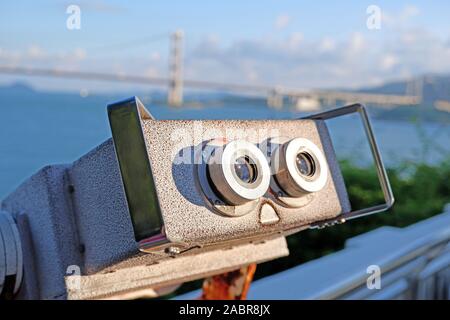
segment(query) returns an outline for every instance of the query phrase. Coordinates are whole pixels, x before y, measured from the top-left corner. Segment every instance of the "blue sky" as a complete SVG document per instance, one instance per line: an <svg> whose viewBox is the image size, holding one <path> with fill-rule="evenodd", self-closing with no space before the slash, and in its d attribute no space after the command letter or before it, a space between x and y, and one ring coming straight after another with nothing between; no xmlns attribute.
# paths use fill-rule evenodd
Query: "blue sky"
<svg viewBox="0 0 450 320"><path fill-rule="evenodd" d="M314 1L194 1L41 1L1 1L0 6L0 65L13 65L160 76L167 76L168 34L180 27L185 32L185 78L204 80L281 85L304 88L321 87L353 87L375 85L390 80L431 72L450 72L450 24L448 16L450 5L449 1ZM27 80L36 87L54 90L78 90L84 84L79 81L66 81L36 78ZM381 30L369 30L366 26L367 15L366 8L370 5L376 5L382 10ZM67 8L72 3L81 8L81 30L66 29ZM88 83L93 90L114 90L123 85L103 83ZM24 78L0 75L0 84Z"/></svg>

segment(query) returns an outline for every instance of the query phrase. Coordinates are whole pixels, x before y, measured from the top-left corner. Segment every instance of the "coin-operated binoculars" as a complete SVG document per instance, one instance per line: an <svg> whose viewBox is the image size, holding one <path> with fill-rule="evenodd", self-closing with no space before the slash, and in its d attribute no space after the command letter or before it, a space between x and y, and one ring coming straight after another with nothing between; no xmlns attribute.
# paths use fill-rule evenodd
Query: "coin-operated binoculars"
<svg viewBox="0 0 450 320"><path fill-rule="evenodd" d="M156 296L169 292L180 283L226 272L254 263L258 263L289 255L284 236L309 228L320 228L344 222L349 219L385 210L393 204L393 197L365 109L360 105L354 105L296 120L266 120L258 121L224 120L205 121L189 120L156 120L136 97L107 106L113 137L71 164L47 166L27 180L1 203L0 228L0 288L4 297L23 299L83 299L139 296L144 293ZM353 112L361 115L373 153L386 203L374 207L352 211L343 179L325 120Z"/></svg>

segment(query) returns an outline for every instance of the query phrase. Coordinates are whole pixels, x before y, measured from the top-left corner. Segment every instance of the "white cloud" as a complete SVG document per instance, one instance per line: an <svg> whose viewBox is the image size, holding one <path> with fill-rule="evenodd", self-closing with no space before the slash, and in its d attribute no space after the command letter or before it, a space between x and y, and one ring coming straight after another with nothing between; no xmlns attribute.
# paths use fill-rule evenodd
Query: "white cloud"
<svg viewBox="0 0 450 320"><path fill-rule="evenodd" d="M360 33L357 32L352 34L350 40L349 49L351 52L356 54L359 53L365 48L366 42L363 35Z"/></svg>
<svg viewBox="0 0 450 320"><path fill-rule="evenodd" d="M403 28L411 23L415 20L413 18L420 15L420 9L417 7L412 5L408 5L404 7L399 11L394 13L385 12L382 8L382 20L383 24L390 28Z"/></svg>
<svg viewBox="0 0 450 320"><path fill-rule="evenodd" d="M302 33L298 32L294 32L296 33L291 34L288 40L288 44L291 49L295 49L295 48L299 47L304 38Z"/></svg>
<svg viewBox="0 0 450 320"><path fill-rule="evenodd" d="M400 14L400 19L407 20L420 14L420 12L419 8L413 5L408 5L404 7Z"/></svg>
<svg viewBox="0 0 450 320"><path fill-rule="evenodd" d="M74 59L79 60L84 60L87 56L86 50L82 48L76 48L71 55L72 55Z"/></svg>
<svg viewBox="0 0 450 320"><path fill-rule="evenodd" d="M27 53L28 57L32 59L38 59L43 58L45 57L45 53L43 49L36 45L32 45L28 48Z"/></svg>
<svg viewBox="0 0 450 320"><path fill-rule="evenodd" d="M246 73L246 79L247 79L252 82L254 82L258 80L259 78L258 73L254 70L247 70Z"/></svg>
<svg viewBox="0 0 450 320"><path fill-rule="evenodd" d="M281 14L277 16L275 20L275 27L277 30L281 30L287 27L291 21L291 17L289 15L285 14Z"/></svg>
<svg viewBox="0 0 450 320"><path fill-rule="evenodd" d="M161 59L161 54L159 52L155 51L151 53L150 60L153 62L159 62Z"/></svg>
<svg viewBox="0 0 450 320"><path fill-rule="evenodd" d="M11 63L13 61L16 63L22 63L27 64L35 62L44 63L53 63L75 62L85 60L87 57L87 53L85 49L81 48L76 48L70 51L61 51L54 53L49 52L44 49L38 45L34 44L23 50L12 50L2 49L0 52L0 63L5 64Z"/></svg>
<svg viewBox="0 0 450 320"><path fill-rule="evenodd" d="M154 67L150 67L145 70L145 74L144 75L148 77L160 77L161 75L158 69Z"/></svg>
<svg viewBox="0 0 450 320"><path fill-rule="evenodd" d="M335 42L332 38L326 37L321 40L321 41L318 48L320 53L333 51L336 47L336 43Z"/></svg>
<svg viewBox="0 0 450 320"><path fill-rule="evenodd" d="M392 68L396 66L399 62L398 58L395 55L391 54L385 54L381 59L380 64L380 68L385 71L391 70Z"/></svg>
<svg viewBox="0 0 450 320"><path fill-rule="evenodd" d="M285 36L274 36L257 39L242 39L226 44L213 34L207 35L197 43L191 43L185 53L184 75L186 79L196 79L208 81L278 85L299 88L356 87L377 84L390 80L426 73L441 72L450 72L450 34L435 34L423 28L405 23L421 12L411 7L398 12L396 17L404 21L396 21L394 25L373 33L365 33L355 32L346 36L334 38L327 36L321 38L309 39L298 31ZM148 76L168 76L168 66L166 53L155 52L146 53L130 62L129 56L106 59L89 54L82 48L57 53L47 51L36 44L24 50L9 50L4 47L0 48L0 65L18 65L76 70L88 70L121 74L140 74ZM284 28L290 23L291 17L281 14L277 19L278 28Z"/></svg>
<svg viewBox="0 0 450 320"><path fill-rule="evenodd" d="M250 81L254 83L303 88L332 87L355 87L378 84L384 81L431 72L450 72L450 46L446 41L423 29L413 29L397 30L387 36L367 38L365 34L356 32L343 39L337 40L326 37L318 41L296 36L292 36L279 41L269 38L257 40L239 40L226 47L216 43L213 48L204 46L206 41L189 53L185 69L186 78L243 83Z"/></svg>

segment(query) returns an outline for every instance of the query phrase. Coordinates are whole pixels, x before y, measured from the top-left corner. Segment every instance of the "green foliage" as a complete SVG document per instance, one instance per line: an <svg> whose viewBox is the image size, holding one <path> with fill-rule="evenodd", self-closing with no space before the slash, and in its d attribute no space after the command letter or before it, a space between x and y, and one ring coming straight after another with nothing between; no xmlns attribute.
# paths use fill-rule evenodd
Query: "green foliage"
<svg viewBox="0 0 450 320"><path fill-rule="evenodd" d="M344 224L320 230L307 230L288 237L288 242L291 254L287 257L259 265L256 276L258 278L278 272L342 249L347 239L382 226L404 227L442 212L444 205L450 202L450 158L442 163L432 166L421 163L406 163L394 168L389 169L388 173L396 201L392 209L387 212L349 221ZM363 168L352 165L349 161L341 161L341 167L346 183L353 210L383 203L383 198L376 172L374 168Z"/></svg>
<svg viewBox="0 0 450 320"><path fill-rule="evenodd" d="M342 249L347 239L382 226L404 227L442 212L444 205L450 202L450 158L437 165L430 166L422 163L405 163L395 168L388 169L388 174L396 201L392 209L387 212L349 221L343 224L320 230L315 229L302 231L287 238L290 251L290 256L258 265L255 278L259 278L273 274ZM371 168L362 168L354 165L348 161L341 161L341 167L353 209L357 209L379 204L384 201L375 169ZM201 281L184 284L177 294L195 289L200 287Z"/></svg>

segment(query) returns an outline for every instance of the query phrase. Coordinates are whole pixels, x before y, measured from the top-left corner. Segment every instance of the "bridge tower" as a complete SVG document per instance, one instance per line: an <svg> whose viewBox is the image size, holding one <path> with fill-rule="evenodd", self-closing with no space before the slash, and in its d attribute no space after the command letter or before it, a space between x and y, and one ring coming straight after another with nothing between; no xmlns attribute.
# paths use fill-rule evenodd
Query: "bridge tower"
<svg viewBox="0 0 450 320"><path fill-rule="evenodd" d="M411 79L407 81L406 88L406 95L416 96L419 97L420 102L424 101L423 100L423 94L424 80L425 76L420 76L416 78L411 78Z"/></svg>
<svg viewBox="0 0 450 320"><path fill-rule="evenodd" d="M268 92L267 101L267 105L272 108L279 109L281 109L283 106L283 96L279 88L277 87L274 88Z"/></svg>
<svg viewBox="0 0 450 320"><path fill-rule="evenodd" d="M183 76L182 72L183 66L183 60L182 49L183 39L184 35L182 30L178 30L171 35L170 47L169 76L168 104L172 106L180 106L183 102Z"/></svg>

